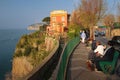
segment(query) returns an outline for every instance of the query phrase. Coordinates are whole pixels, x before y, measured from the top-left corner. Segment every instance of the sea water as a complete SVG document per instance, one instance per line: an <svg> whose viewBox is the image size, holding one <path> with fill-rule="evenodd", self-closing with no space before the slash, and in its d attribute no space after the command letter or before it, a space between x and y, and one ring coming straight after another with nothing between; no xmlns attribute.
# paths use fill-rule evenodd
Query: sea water
<svg viewBox="0 0 120 80"><path fill-rule="evenodd" d="M5 76L6 74L11 72L12 66L12 60L16 45L18 42L18 41L23 34L29 34L29 33L34 31L29 31L25 29L3 29L5 30L0 30L0 80L5 80Z"/></svg>

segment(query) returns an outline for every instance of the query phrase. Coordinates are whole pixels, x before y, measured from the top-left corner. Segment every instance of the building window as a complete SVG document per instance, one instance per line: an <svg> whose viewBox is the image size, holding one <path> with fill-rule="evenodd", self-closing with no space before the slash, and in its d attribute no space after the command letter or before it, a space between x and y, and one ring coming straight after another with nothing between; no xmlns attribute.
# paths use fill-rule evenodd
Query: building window
<svg viewBox="0 0 120 80"><path fill-rule="evenodd" d="M65 21L65 17L63 15L61 19L63 21Z"/></svg>
<svg viewBox="0 0 120 80"><path fill-rule="evenodd" d="M55 25L55 23L53 23L53 28Z"/></svg>
<svg viewBox="0 0 120 80"><path fill-rule="evenodd" d="M52 21L56 21L56 17L52 17Z"/></svg>
<svg viewBox="0 0 120 80"><path fill-rule="evenodd" d="M62 23L62 26L65 26L65 23Z"/></svg>

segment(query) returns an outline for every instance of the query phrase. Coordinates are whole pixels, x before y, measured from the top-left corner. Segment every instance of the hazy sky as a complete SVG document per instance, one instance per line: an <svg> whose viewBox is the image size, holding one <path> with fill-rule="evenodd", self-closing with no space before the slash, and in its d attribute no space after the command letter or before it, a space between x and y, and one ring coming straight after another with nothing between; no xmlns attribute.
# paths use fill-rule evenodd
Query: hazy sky
<svg viewBox="0 0 120 80"><path fill-rule="evenodd" d="M42 22L42 19L45 17L49 16L50 12L53 10L65 10L69 12L67 13L71 13L74 10L76 3L77 5L79 0L0 0L0 29L18 28L27 28L29 24L30 25L34 23ZM112 3L113 3L114 0L107 0Z"/></svg>

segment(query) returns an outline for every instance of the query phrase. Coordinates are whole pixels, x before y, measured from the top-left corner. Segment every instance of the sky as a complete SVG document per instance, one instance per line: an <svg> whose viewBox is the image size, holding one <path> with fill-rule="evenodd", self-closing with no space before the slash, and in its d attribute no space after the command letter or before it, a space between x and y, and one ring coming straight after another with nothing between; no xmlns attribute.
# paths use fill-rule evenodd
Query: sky
<svg viewBox="0 0 120 80"><path fill-rule="evenodd" d="M15 29L13 28L17 29L26 28L30 25L36 23L38 23L42 22L42 19L48 16L50 16L50 12L54 10L66 10L70 15L74 9L79 2L79 0L0 0L0 29ZM108 0L108 2L113 3L114 0ZM112 3L111 5L113 5Z"/></svg>

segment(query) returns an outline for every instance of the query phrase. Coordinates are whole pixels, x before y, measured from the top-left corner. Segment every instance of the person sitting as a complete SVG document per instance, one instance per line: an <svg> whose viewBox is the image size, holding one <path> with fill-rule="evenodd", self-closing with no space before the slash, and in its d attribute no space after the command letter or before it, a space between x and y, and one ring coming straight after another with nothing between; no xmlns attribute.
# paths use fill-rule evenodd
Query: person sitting
<svg viewBox="0 0 120 80"><path fill-rule="evenodd" d="M100 41L96 41L96 49L93 50L95 51L91 50L88 56L88 58L87 63L89 68L91 64L93 69L94 65L93 67L94 64L93 64L97 58L102 58L100 57L104 56L104 48L105 50L106 46L102 45Z"/></svg>
<svg viewBox="0 0 120 80"><path fill-rule="evenodd" d="M97 47L94 51L94 52L96 56L96 57L100 57L104 56L104 51L106 47L105 45L102 45L100 41L97 41L96 44Z"/></svg>
<svg viewBox="0 0 120 80"><path fill-rule="evenodd" d="M104 45L102 45L100 41L96 41L96 49L90 51L88 56L88 60L94 60L95 57L102 57L104 54L104 49L107 47Z"/></svg>
<svg viewBox="0 0 120 80"><path fill-rule="evenodd" d="M94 70L97 69L97 71L102 71L102 70L99 63L101 61L113 61L114 54L116 50L120 53L120 48L119 44L120 44L118 41L117 43L118 40L115 41L113 38L111 41L108 41L108 47L105 49L104 54L102 57L95 57L94 62L92 63L95 63L90 65L89 63L89 65L93 71ZM119 39L119 41L120 41L120 40Z"/></svg>
<svg viewBox="0 0 120 80"><path fill-rule="evenodd" d="M112 61L113 59L114 54L115 50L113 46L113 44L110 40L108 43L108 47L107 48L104 52L104 56L102 58L100 57L96 57L94 61L95 66L98 71L101 71L101 68L99 64L100 61Z"/></svg>

